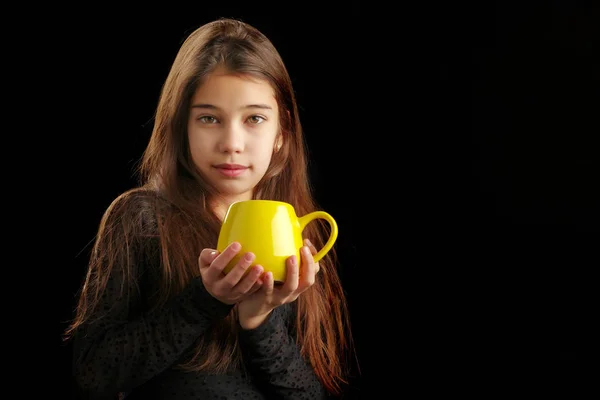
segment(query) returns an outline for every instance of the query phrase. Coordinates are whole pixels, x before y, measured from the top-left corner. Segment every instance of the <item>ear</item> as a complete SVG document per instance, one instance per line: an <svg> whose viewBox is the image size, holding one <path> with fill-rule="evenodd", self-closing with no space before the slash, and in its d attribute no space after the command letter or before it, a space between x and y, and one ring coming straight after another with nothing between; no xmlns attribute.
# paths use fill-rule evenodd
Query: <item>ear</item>
<svg viewBox="0 0 600 400"><path fill-rule="evenodd" d="M283 144L283 134L281 130L282 129L280 126L280 130L277 135L274 146L274 152L278 152L281 148ZM285 111L287 114L287 115L289 121L291 117L289 110L285 110Z"/></svg>
<svg viewBox="0 0 600 400"><path fill-rule="evenodd" d="M280 133L279 133L275 141L274 147L274 151L277 152L280 150L283 144L283 135Z"/></svg>

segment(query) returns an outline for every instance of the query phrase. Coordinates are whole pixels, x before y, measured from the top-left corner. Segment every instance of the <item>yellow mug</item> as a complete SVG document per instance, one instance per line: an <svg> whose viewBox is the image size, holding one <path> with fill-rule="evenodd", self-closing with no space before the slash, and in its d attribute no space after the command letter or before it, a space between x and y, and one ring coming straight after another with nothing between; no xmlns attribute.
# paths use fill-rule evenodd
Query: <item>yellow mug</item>
<svg viewBox="0 0 600 400"><path fill-rule="evenodd" d="M251 252L255 254L254 264L263 266L265 272L271 271L275 282L284 282L286 278L286 259L295 254L300 263L300 249L303 245L303 238L302 233L307 224L316 219L325 219L330 225L330 236L324 245L313 257L316 263L333 247L338 235L338 227L336 221L330 214L323 211L314 211L298 218L292 204L280 201L255 199L235 202L231 204L224 218L218 239L217 250L221 252L230 244L236 240L243 247L223 271L227 273L234 267L244 253Z"/></svg>

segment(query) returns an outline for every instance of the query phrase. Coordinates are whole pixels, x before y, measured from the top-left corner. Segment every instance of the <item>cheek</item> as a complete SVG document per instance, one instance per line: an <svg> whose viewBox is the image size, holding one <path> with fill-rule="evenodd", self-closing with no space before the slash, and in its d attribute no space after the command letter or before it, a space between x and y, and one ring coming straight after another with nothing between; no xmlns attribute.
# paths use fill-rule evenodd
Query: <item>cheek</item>
<svg viewBox="0 0 600 400"><path fill-rule="evenodd" d="M188 141L189 151L191 155L193 161L197 163L198 160L202 159L207 151L206 150L207 144L205 140L201 136L197 135L188 135Z"/></svg>
<svg viewBox="0 0 600 400"><path fill-rule="evenodd" d="M193 157L196 152L197 143L194 137L189 135L188 136L188 145L190 152L192 155Z"/></svg>
<svg viewBox="0 0 600 400"><path fill-rule="evenodd" d="M188 128L188 132L187 135L188 141L190 148L195 148L197 149L202 148L206 148L210 140L210 136L208 135L200 129Z"/></svg>
<svg viewBox="0 0 600 400"><path fill-rule="evenodd" d="M272 152L267 152L269 153L265 153L263 158L262 159L261 168L261 172L264 174L266 172L270 165L272 161Z"/></svg>

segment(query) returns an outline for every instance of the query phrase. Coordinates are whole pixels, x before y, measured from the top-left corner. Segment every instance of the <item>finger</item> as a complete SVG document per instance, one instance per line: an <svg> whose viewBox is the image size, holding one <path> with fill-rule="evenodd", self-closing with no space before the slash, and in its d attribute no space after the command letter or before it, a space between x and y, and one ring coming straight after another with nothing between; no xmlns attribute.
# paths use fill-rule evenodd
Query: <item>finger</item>
<svg viewBox="0 0 600 400"><path fill-rule="evenodd" d="M314 255L317 253L317 249L316 248L309 239L304 239L304 244L309 247L310 250L313 256Z"/></svg>
<svg viewBox="0 0 600 400"><path fill-rule="evenodd" d="M317 250L316 248L309 239L304 239L304 244L309 247L310 250L313 256L317 254ZM320 266L318 262L315 264L316 273L318 273L320 270Z"/></svg>
<svg viewBox="0 0 600 400"><path fill-rule="evenodd" d="M206 272L206 277L214 281L221 279L223 271L228 264L237 254L241 249L241 244L234 242L228 246L219 254L215 258L210 265L210 267Z"/></svg>
<svg viewBox="0 0 600 400"><path fill-rule="evenodd" d="M263 267L259 265L254 265L256 266L251 267L245 277L244 277L232 288L236 292L242 294L250 293L255 291L262 286L262 281L258 281L264 271Z"/></svg>
<svg viewBox="0 0 600 400"><path fill-rule="evenodd" d="M263 283L262 288L266 296L272 296L274 291L274 281L272 273L270 271L263 274L262 279Z"/></svg>
<svg viewBox="0 0 600 400"><path fill-rule="evenodd" d="M199 267L202 271L203 270L209 267L219 253L217 250L208 248L206 248L202 250L198 260L199 262Z"/></svg>
<svg viewBox="0 0 600 400"><path fill-rule="evenodd" d="M281 288L281 290L287 293L292 293L298 288L299 280L299 268L298 261L296 255L291 255L286 261L286 278Z"/></svg>
<svg viewBox="0 0 600 400"><path fill-rule="evenodd" d="M254 253L250 252L246 252L239 260L236 264L223 279L223 284L227 287L233 288L234 286L238 285L255 259Z"/></svg>
<svg viewBox="0 0 600 400"><path fill-rule="evenodd" d="M310 286L314 284L316 271L316 264L310 249L308 246L303 246L300 251L302 260L302 265L300 271L300 278L299 286L305 288Z"/></svg>
<svg viewBox="0 0 600 400"><path fill-rule="evenodd" d="M254 293L259 290L263 287L264 281L262 276L259 276L259 277L251 288L246 293L246 294L250 294Z"/></svg>

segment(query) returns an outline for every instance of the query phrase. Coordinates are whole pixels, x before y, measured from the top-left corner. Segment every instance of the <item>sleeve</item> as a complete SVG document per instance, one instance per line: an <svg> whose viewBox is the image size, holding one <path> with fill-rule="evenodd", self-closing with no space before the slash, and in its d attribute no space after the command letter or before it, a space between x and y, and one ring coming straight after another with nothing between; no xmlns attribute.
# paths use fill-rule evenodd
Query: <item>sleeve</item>
<svg viewBox="0 0 600 400"><path fill-rule="evenodd" d="M252 378L262 390L266 393L268 398L279 399L328 399L328 394L314 372L311 366L302 356L290 330L289 317L292 309L289 303L276 308L260 326L251 330L240 330L240 340L245 363Z"/></svg>
<svg viewBox="0 0 600 400"><path fill-rule="evenodd" d="M182 356L215 321L228 315L232 307L217 300L206 291L200 277L193 278L186 288L163 306L150 309L145 304L146 298L136 293L148 294L155 287L149 281L147 272L142 273L137 271L147 271L149 266L135 266L129 270L136 274L135 279L126 279L130 284L125 283L123 269L116 266L110 274L105 288L98 304L94 309L94 314L77 332L74 337L73 354L73 368L75 380L83 397L91 399L110 397L119 392L125 392L147 381L181 360ZM147 256L133 256L141 260L147 260Z"/></svg>

